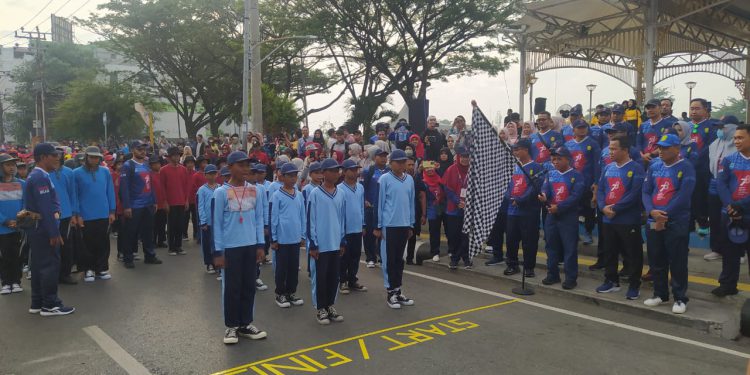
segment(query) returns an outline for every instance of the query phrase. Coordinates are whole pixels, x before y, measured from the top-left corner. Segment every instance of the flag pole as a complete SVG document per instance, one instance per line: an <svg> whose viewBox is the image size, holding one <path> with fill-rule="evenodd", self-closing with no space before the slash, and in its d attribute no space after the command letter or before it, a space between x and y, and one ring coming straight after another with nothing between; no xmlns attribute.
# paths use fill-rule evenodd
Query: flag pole
<svg viewBox="0 0 750 375"><path fill-rule="evenodd" d="M496 135L503 146L503 149L510 154L509 155L525 176L531 183L533 191L538 195L540 194L540 190L535 182L536 178L543 176L546 171L542 171L535 179L523 168L523 165L518 158L514 156L509 145L496 133ZM525 278L526 278L525 265L524 263L522 266L522 279L521 286L511 289L512 293L526 296L535 294L534 289L526 285ZM478 110L484 121L491 125L493 124L486 117L482 111L478 106L476 101L472 100L472 106ZM496 130L491 126L493 132Z"/></svg>

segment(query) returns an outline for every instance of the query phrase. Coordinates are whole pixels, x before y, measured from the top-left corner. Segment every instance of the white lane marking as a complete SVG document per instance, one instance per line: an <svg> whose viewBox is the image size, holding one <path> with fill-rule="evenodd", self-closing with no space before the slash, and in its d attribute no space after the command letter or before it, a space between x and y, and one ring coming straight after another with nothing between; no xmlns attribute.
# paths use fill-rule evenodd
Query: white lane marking
<svg viewBox="0 0 750 375"><path fill-rule="evenodd" d="M523 299L517 297L454 282L423 274L410 271L404 270L405 274L469 290L476 292L506 299L518 299L518 302L550 311L583 319L647 335L661 338L723 353L747 359L750 359L750 354L722 347L693 340L659 332L645 329L592 316Z"/></svg>
<svg viewBox="0 0 750 375"><path fill-rule="evenodd" d="M23 363L22 366L33 365L51 361L63 358L81 355L86 354L90 352L90 350L78 350L80 351L75 351L60 353L56 355L44 357L29 361Z"/></svg>
<svg viewBox="0 0 750 375"><path fill-rule="evenodd" d="M108 355L130 375L151 375L148 369L147 369L133 357L128 353L99 327L95 325L83 328L83 329L102 349Z"/></svg>

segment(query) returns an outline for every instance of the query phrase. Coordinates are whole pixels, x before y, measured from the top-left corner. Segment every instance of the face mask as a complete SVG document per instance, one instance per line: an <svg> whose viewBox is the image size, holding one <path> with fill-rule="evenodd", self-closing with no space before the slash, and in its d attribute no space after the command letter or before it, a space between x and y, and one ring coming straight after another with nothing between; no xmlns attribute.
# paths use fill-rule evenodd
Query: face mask
<svg viewBox="0 0 750 375"><path fill-rule="evenodd" d="M723 129L718 129L716 133L717 137L717 138L722 139L724 138L724 133Z"/></svg>
<svg viewBox="0 0 750 375"><path fill-rule="evenodd" d="M405 153L408 156L413 156L413 151L411 150L406 150Z"/></svg>

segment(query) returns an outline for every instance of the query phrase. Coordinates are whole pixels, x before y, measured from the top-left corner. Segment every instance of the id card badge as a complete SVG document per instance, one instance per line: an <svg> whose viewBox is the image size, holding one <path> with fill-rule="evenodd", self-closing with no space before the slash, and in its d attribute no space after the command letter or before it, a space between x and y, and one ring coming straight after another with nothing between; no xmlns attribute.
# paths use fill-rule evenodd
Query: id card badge
<svg viewBox="0 0 750 375"><path fill-rule="evenodd" d="M467 196L467 190L466 188L462 188L460 192L460 198L465 199Z"/></svg>

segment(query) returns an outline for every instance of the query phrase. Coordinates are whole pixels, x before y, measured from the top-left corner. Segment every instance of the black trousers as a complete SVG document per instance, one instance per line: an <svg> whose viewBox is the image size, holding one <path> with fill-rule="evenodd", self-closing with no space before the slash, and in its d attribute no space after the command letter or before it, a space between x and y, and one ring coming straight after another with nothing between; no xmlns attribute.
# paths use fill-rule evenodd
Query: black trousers
<svg viewBox="0 0 750 375"><path fill-rule="evenodd" d="M299 261L300 256L299 243L291 244L279 244L279 248L272 253L273 259L273 265L276 287L275 291L277 295L290 295L296 292L298 283Z"/></svg>
<svg viewBox="0 0 750 375"><path fill-rule="evenodd" d="M708 166L700 166L695 170L696 181L691 204L691 219L695 221L700 228L709 228L709 204L706 198L709 186L710 178L710 172ZM694 228L692 222L690 226L691 230Z"/></svg>
<svg viewBox="0 0 750 375"><path fill-rule="evenodd" d="M416 244L417 239L421 232L421 213L414 217L416 217L413 235L408 239L406 252L407 254L407 259L413 261L414 259Z"/></svg>
<svg viewBox="0 0 750 375"><path fill-rule="evenodd" d="M357 276L362 249L363 238L362 233L352 233L346 235L346 243L345 254L341 257L340 272L340 282L342 283L346 282L350 287L356 284L358 280Z"/></svg>
<svg viewBox="0 0 750 375"><path fill-rule="evenodd" d="M64 242L60 249L61 253L61 268L59 277L62 278L69 276L71 273L72 267L76 258L74 242L73 240L74 234L70 225L70 218L60 219L59 229L64 241Z"/></svg>
<svg viewBox="0 0 750 375"><path fill-rule="evenodd" d="M750 240L741 244L736 244L728 240L728 233L729 219L727 215L721 215L722 230L717 233L721 235L721 241L725 247L722 253L722 270L718 280L721 286L733 290L737 288L741 266L740 263L740 258L750 252ZM715 232L711 232L712 238Z"/></svg>
<svg viewBox="0 0 750 375"><path fill-rule="evenodd" d="M222 272L222 298L225 326L228 327L243 327L248 325L253 322L254 304L254 299L256 291L255 282L257 272L256 251L256 246L245 246L247 247L229 248L225 249L224 253L225 261L225 266Z"/></svg>
<svg viewBox="0 0 750 375"><path fill-rule="evenodd" d="M195 203L190 204L188 210L185 211L184 218L184 227L183 236L187 237L188 232L189 228L189 225L192 221L192 231L194 239L198 238L197 232L198 226L197 207Z"/></svg>
<svg viewBox="0 0 750 375"><path fill-rule="evenodd" d="M517 216L509 215L507 219L506 248L506 262L508 266L518 266L519 262L518 255L519 245L523 246L524 270L534 270L538 251L539 235L539 223L540 215L524 216Z"/></svg>
<svg viewBox="0 0 750 375"><path fill-rule="evenodd" d="M178 205L180 206L170 206L168 216L168 243L169 251L178 251L182 246L182 238L185 225L184 218L184 206Z"/></svg>
<svg viewBox="0 0 750 375"><path fill-rule="evenodd" d="M89 220L84 222L83 233L83 237L85 244L85 254L82 259L83 270L91 270L98 273L109 270L108 261L110 253L110 243L108 233L109 224L108 219L99 219L95 220Z"/></svg>
<svg viewBox="0 0 750 375"><path fill-rule="evenodd" d="M604 225L603 220L604 214L597 209L597 226L598 230L597 253L597 259L596 264L601 265L605 265L605 255L604 244L606 240L604 239L605 235L603 228Z"/></svg>
<svg viewBox="0 0 750 375"><path fill-rule="evenodd" d="M144 252L146 258L151 258L156 256L153 243L153 226L154 212L152 207L145 207L132 209L132 218L124 220L124 225L126 236L125 245L124 261L129 262L133 262L133 254L137 252L139 239L142 244Z"/></svg>
<svg viewBox="0 0 750 375"><path fill-rule="evenodd" d="M508 217L507 212L507 203L501 206L500 210L496 216L493 226L490 233L488 243L493 249L493 259L498 260L504 260L503 251L503 244L505 241Z"/></svg>
<svg viewBox="0 0 750 375"><path fill-rule="evenodd" d="M402 278L404 266L404 256L405 246L408 240L408 233L411 227L387 227L383 229L383 237L381 247L382 270L384 277L386 289L389 291L396 290L402 286Z"/></svg>
<svg viewBox="0 0 750 375"><path fill-rule="evenodd" d="M726 227L722 227L722 204L718 195L710 194L708 195L709 221L710 233L709 237L710 249L715 252L723 254L723 249L727 244L723 241L726 237L722 235L722 231L726 231Z"/></svg>
<svg viewBox="0 0 750 375"><path fill-rule="evenodd" d="M430 251L432 255L440 255L441 235L441 226L444 220L443 221L444 216L441 214L435 219L430 219L428 222L429 227L429 231Z"/></svg>
<svg viewBox="0 0 750 375"><path fill-rule="evenodd" d="M167 214L166 209L158 209L154 216L154 244L165 244L167 241L167 234L166 230L167 222Z"/></svg>
<svg viewBox="0 0 750 375"><path fill-rule="evenodd" d="M643 268L643 241L640 224L627 225L604 223L603 230L605 234L605 279L614 283L619 283L618 266L620 256L623 256L623 267L629 278L629 284L631 288L639 288L641 284L641 276Z"/></svg>
<svg viewBox="0 0 750 375"><path fill-rule="evenodd" d="M587 186L584 190L579 206L579 211L580 215L584 217L584 228L587 233L591 234L597 222L596 219L596 209L591 206L591 201L593 197L593 193L590 186Z"/></svg>
<svg viewBox="0 0 750 375"><path fill-rule="evenodd" d="M6 234L0 235L0 284L5 285L20 284L22 273L21 244L22 235L19 231Z"/></svg>
<svg viewBox="0 0 750 375"><path fill-rule="evenodd" d="M451 256L451 262L457 263L461 258L466 264L470 264L469 253L469 239L467 234L463 233L462 229L464 221L463 216L458 216L446 215L446 219L448 223L448 230L446 234L448 238L449 245Z"/></svg>
<svg viewBox="0 0 750 375"><path fill-rule="evenodd" d="M51 308L61 306L62 302L58 296L58 288L60 265L60 252L59 247L52 247L49 242L50 238L29 233L28 240L30 243L30 269L32 273L31 285L32 289L32 308Z"/></svg>
<svg viewBox="0 0 750 375"><path fill-rule="evenodd" d="M312 300L316 309L326 309L334 304L338 293L340 257L339 251L329 251L325 252L320 252L317 260L311 257L312 287Z"/></svg>
<svg viewBox="0 0 750 375"><path fill-rule="evenodd" d="M373 207L365 208L364 215L365 213L365 220L366 232L363 239L367 262L377 262L380 246L380 241L375 237L373 232L376 228L377 224Z"/></svg>

